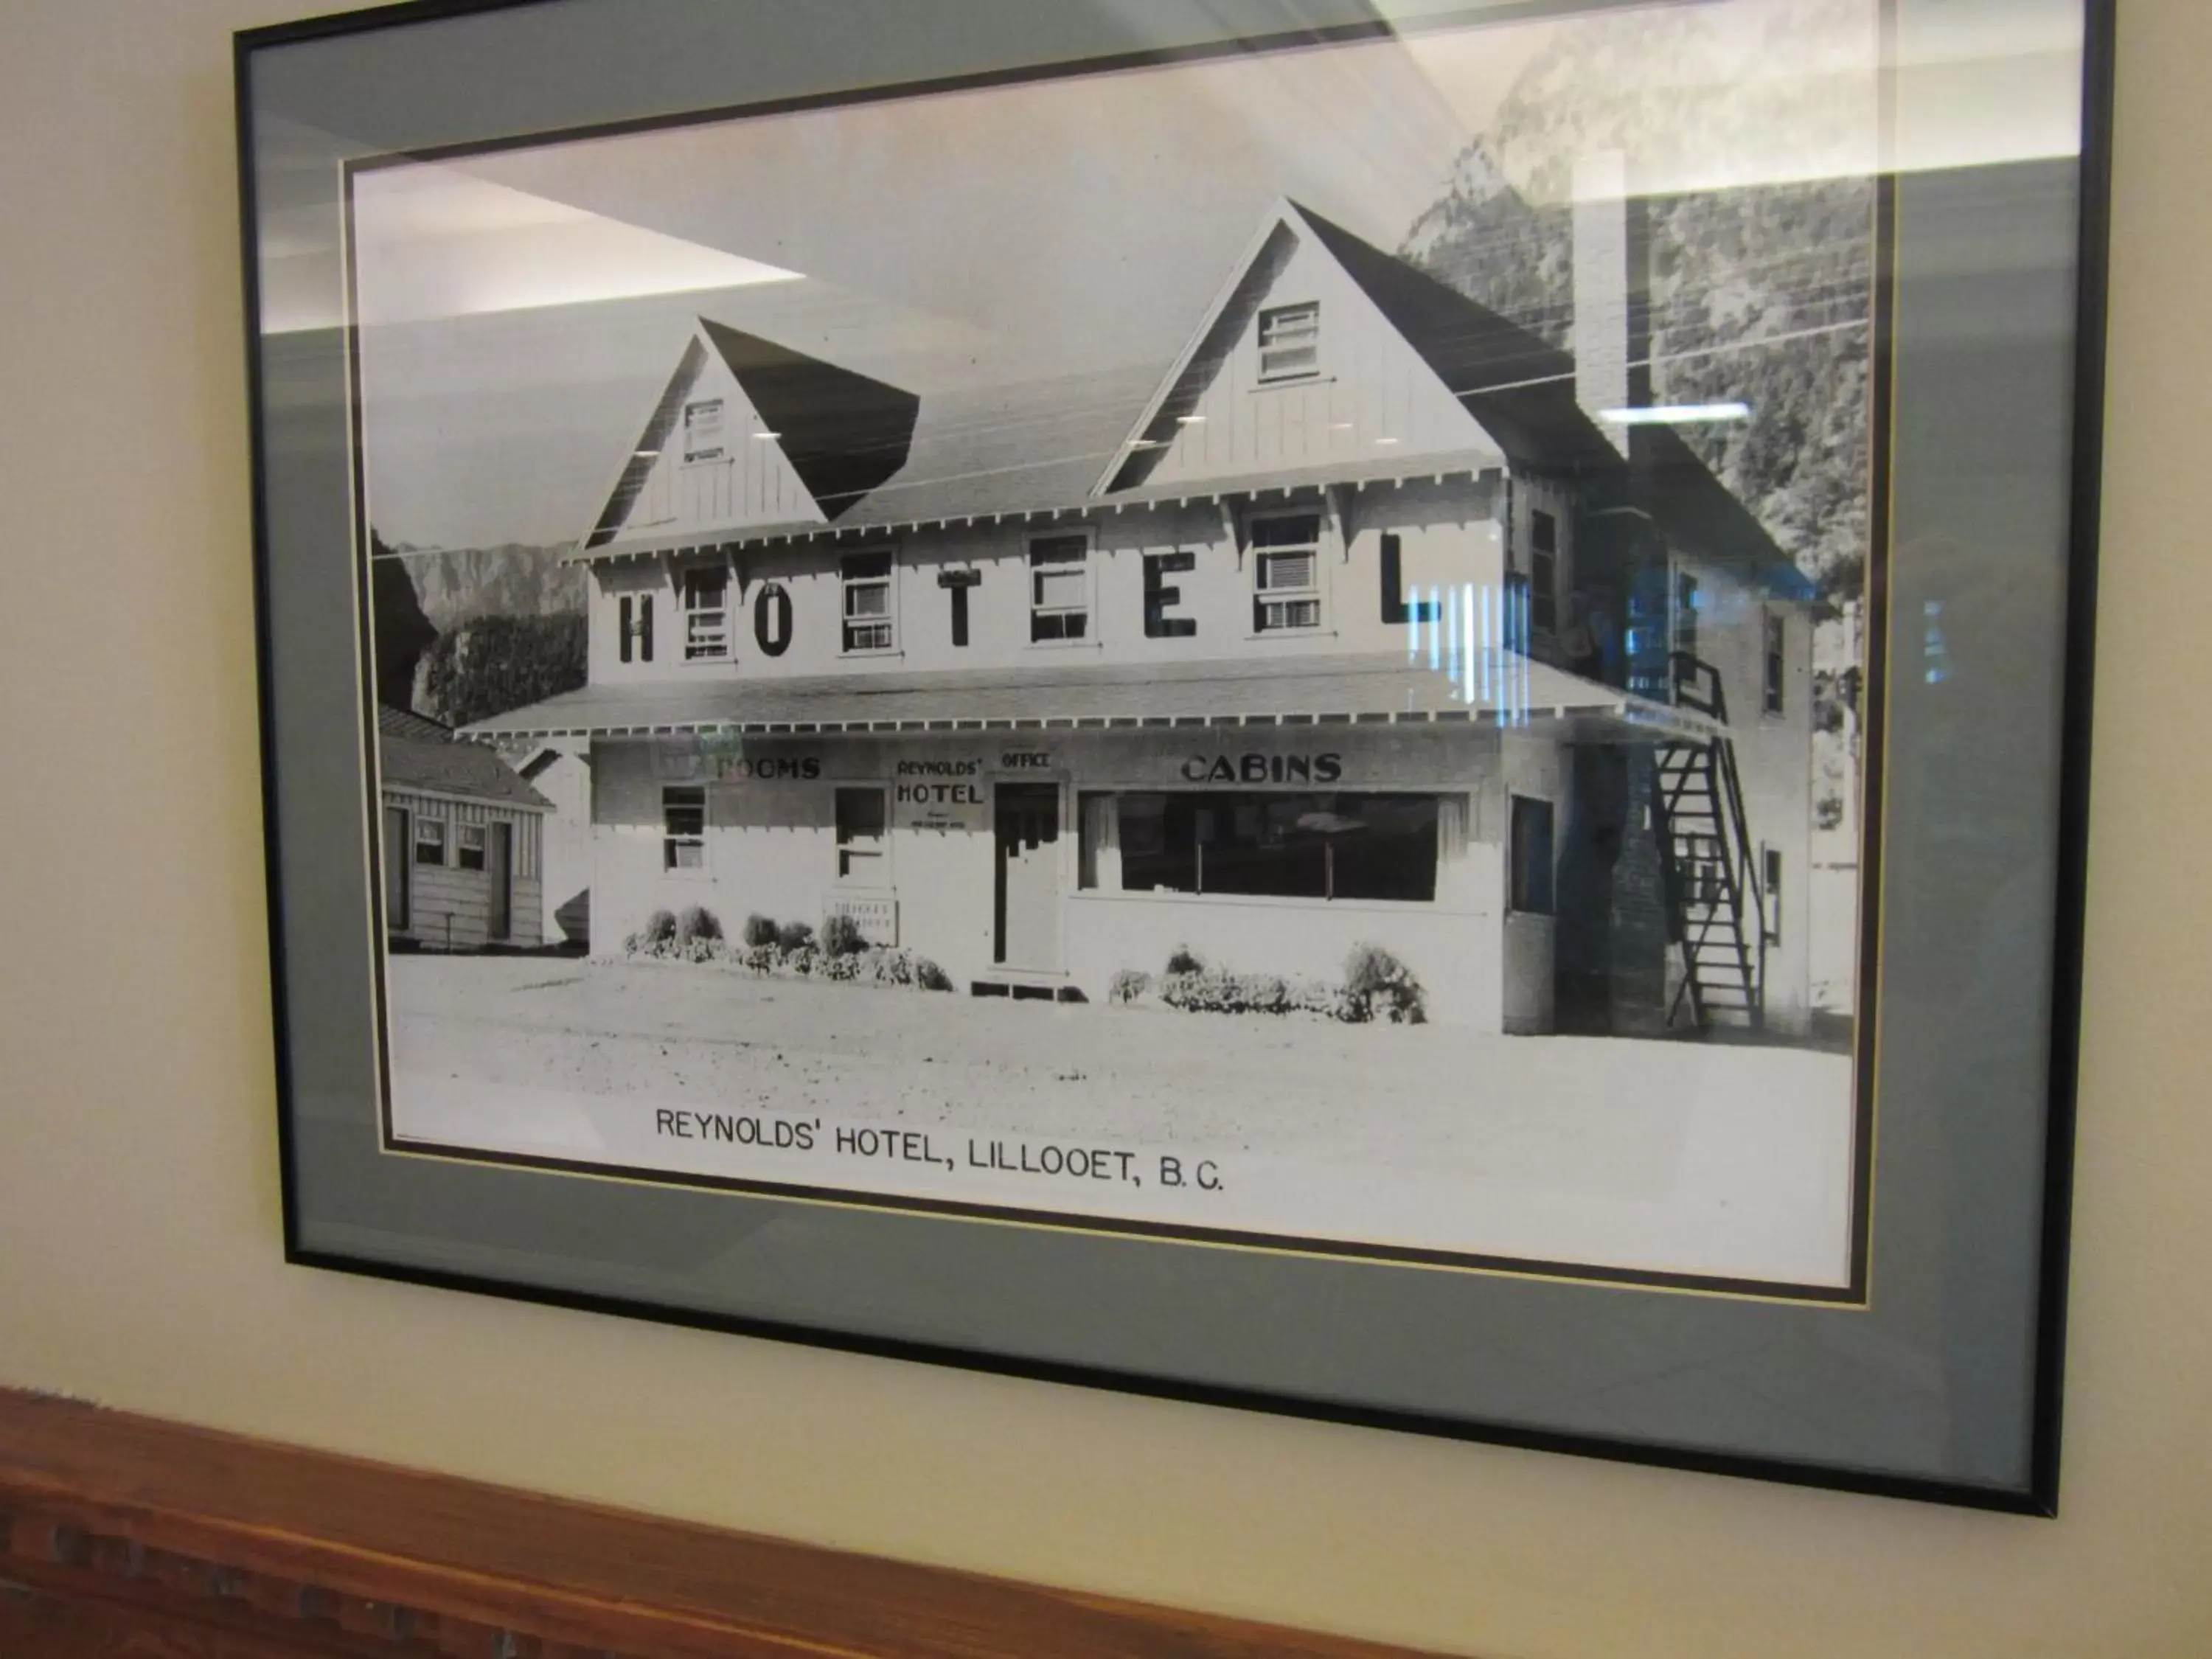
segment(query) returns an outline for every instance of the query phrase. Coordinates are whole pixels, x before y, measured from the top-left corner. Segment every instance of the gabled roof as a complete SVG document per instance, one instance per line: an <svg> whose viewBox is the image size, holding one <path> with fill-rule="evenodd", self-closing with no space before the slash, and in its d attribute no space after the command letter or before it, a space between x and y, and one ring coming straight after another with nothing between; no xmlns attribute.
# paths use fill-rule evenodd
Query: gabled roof
<svg viewBox="0 0 2212 1659"><path fill-rule="evenodd" d="M589 550L617 540L664 453L671 448L684 405L710 361L722 365L768 428L759 438L775 445L816 509L806 517L817 525L833 520L907 463L920 400L914 393L702 317L630 454L626 459L584 544Z"/></svg>
<svg viewBox="0 0 2212 1659"><path fill-rule="evenodd" d="M410 712L379 705L379 784L387 789L420 791L528 810L551 811L553 805L487 747L455 739L451 729Z"/></svg>
<svg viewBox="0 0 2212 1659"><path fill-rule="evenodd" d="M921 400L911 392L703 318L698 321L702 334L737 379L756 409L779 435L778 444L827 518L834 520L856 501L898 472L907 461Z"/></svg>
<svg viewBox="0 0 2212 1659"><path fill-rule="evenodd" d="M702 319L692 344L725 362L775 430L828 516L706 533L635 538L639 550L682 544L738 545L975 520L1086 512L1249 490L1250 482L1109 488L1137 443L1157 421L1214 331L1286 235L1311 240L1332 258L1515 465L1574 476L1595 506L1633 508L1686 547L1763 571L1774 592L1805 597L1811 587L1756 519L1670 428L1631 427L1626 457L1577 402L1574 356L1295 201L1281 200L1270 212L1177 357L1168 366L937 393L926 399ZM1267 482L1271 488L1480 473L1498 463L1474 448L1440 456L1373 456L1313 463ZM682 387L674 380L640 450L659 450L681 410ZM587 560L629 549L602 520L602 531L568 557ZM633 457L623 482L634 496L651 463Z"/></svg>

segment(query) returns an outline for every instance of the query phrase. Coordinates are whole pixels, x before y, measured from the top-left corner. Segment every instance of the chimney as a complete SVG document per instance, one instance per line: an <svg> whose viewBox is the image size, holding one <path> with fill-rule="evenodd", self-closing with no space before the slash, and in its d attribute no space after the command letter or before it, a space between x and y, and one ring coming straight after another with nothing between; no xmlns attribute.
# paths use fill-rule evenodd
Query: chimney
<svg viewBox="0 0 2212 1659"><path fill-rule="evenodd" d="M1576 367L1577 401L1593 422L1624 456L1629 452L1630 428L1603 413L1650 405L1650 399L1647 239L1642 204L1629 198L1625 154L1613 149L1592 152L1576 161L1572 180L1573 295L1572 347Z"/></svg>

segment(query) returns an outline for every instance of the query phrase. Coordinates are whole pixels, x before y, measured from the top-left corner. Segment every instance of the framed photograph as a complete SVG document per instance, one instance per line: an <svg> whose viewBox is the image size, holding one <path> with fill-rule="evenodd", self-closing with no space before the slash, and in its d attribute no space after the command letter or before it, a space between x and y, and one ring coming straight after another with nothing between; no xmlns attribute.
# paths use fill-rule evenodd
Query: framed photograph
<svg viewBox="0 0 2212 1659"><path fill-rule="evenodd" d="M238 81L288 1250L295 1261L900 1356L1372 1425L2022 1511L2054 1510L2086 770L2111 12L2089 0L1693 0L1687 3L1175 0L1039 7L1007 0L547 0L391 6L240 35Z"/></svg>

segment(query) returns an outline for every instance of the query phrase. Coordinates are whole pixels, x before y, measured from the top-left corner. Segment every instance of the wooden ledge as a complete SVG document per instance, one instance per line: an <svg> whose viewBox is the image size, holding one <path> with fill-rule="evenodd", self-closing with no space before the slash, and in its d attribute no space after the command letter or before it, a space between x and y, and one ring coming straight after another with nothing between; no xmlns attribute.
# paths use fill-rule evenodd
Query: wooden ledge
<svg viewBox="0 0 2212 1659"><path fill-rule="evenodd" d="M1291 1659L1381 1659L1410 1650L708 1528L0 1389L0 1653L30 1656L125 1654L211 1659L441 1656L453 1659L781 1659L894 1655L898 1659L1287 1656Z"/></svg>

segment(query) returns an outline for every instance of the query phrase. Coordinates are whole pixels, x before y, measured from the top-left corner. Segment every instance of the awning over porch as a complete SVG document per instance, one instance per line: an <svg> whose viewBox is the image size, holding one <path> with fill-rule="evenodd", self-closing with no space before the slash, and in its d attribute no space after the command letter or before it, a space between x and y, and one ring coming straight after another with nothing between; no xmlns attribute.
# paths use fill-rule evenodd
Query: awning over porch
<svg viewBox="0 0 2212 1659"><path fill-rule="evenodd" d="M1456 660L1410 660L1401 654L1087 665L1056 660L1010 669L852 674L821 678L687 679L592 686L467 726L462 735L489 740L728 731L757 735L1273 726L1486 723L1522 727L1570 728L1569 735L1715 736L1722 728L1704 716L1573 675L1510 652L1479 650Z"/></svg>

